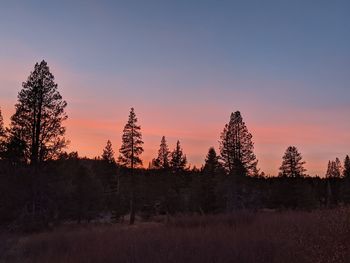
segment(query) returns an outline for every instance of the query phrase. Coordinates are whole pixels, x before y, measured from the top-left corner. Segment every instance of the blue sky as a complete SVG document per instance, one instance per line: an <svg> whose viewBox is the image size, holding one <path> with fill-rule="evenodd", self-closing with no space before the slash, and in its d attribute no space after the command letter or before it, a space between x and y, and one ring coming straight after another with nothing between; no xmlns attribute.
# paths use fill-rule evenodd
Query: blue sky
<svg viewBox="0 0 350 263"><path fill-rule="evenodd" d="M62 94L69 104L67 110L71 120L67 124L69 136L72 142L70 148L90 157L100 154L106 140L111 138L116 150L120 145L121 131L130 107L134 106L144 131L145 149L144 160L149 160L155 153L162 135L168 136L172 148L177 138L181 140L191 163L198 165L202 163L207 150L212 145L217 148L219 135L231 112L237 110L241 111L254 138L258 158L262 169L271 174L276 174L284 150L291 144L295 144L305 156L310 174L322 174L329 159L342 158L350 151L349 115L350 111L350 1L167 1L158 1L2 1L0 5L0 104L6 119L11 115L18 91L36 62L45 58L55 76Z"/></svg>

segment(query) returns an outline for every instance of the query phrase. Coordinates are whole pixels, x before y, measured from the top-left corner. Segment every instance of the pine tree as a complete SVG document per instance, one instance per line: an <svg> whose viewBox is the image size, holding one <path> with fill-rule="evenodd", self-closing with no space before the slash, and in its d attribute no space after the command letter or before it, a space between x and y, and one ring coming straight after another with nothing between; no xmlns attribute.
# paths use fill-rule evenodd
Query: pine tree
<svg viewBox="0 0 350 263"><path fill-rule="evenodd" d="M170 152L164 135L161 140L160 149L159 147L158 153L158 157L152 161L153 167L158 168L165 169L169 168L169 160Z"/></svg>
<svg viewBox="0 0 350 263"><path fill-rule="evenodd" d="M135 221L135 187L134 168L140 165L142 165L142 161L139 156L143 151L142 144L143 144L141 132L140 133L141 127L137 125L137 120L136 115L133 108L131 108L128 121L124 128L123 132L122 141L122 145L120 149L120 155L118 161L121 165L126 167L131 168L131 187L130 214L130 219L129 223L132 225Z"/></svg>
<svg viewBox="0 0 350 263"><path fill-rule="evenodd" d="M175 173L181 172L181 171L185 170L186 164L187 164L187 160L186 155L183 154L183 151L180 145L180 141L178 139L176 146L176 147L171 154L170 166Z"/></svg>
<svg viewBox="0 0 350 263"><path fill-rule="evenodd" d="M350 159L348 155L345 158L344 163L344 167L343 174L344 178L346 178L350 179Z"/></svg>
<svg viewBox="0 0 350 263"><path fill-rule="evenodd" d="M193 179L191 185L192 204L196 210L203 214L213 212L217 209L216 190L215 192L218 180L217 180L219 173L224 171L219 161L219 157L218 157L214 148L210 147L207 154L204 165L200 173L193 168L190 172L195 172L201 176L193 176Z"/></svg>
<svg viewBox="0 0 350 263"><path fill-rule="evenodd" d="M325 174L326 178L327 178L331 177L333 172L332 173L333 167L334 167L333 162L332 163L329 159L327 167L326 176Z"/></svg>
<svg viewBox="0 0 350 263"><path fill-rule="evenodd" d="M103 153L101 157L102 157L102 161L103 160L110 164L115 164L114 151L112 147L112 144L110 140L108 140L106 146L103 151Z"/></svg>
<svg viewBox="0 0 350 263"><path fill-rule="evenodd" d="M243 168L245 174L252 176L258 173L256 156L253 151L254 149L254 145L252 141L252 136L249 132L245 124L239 111L235 111L237 112L231 114L229 123L225 125L225 127L220 137L220 151L224 166L229 174L235 174L236 171L241 171Z"/></svg>
<svg viewBox="0 0 350 263"><path fill-rule="evenodd" d="M339 178L341 177L343 173L343 169L340 161L339 158L336 158L335 161L330 161L329 160L326 174L326 178Z"/></svg>
<svg viewBox="0 0 350 263"><path fill-rule="evenodd" d="M4 138L6 134L4 126L3 118L1 110L1 107L0 110L0 140L4 139Z"/></svg>
<svg viewBox="0 0 350 263"><path fill-rule="evenodd" d="M291 147L288 147L283 157L283 161L281 166L280 169L280 176L283 177L288 177L297 178L304 177L305 175L306 170L304 167L305 162L303 160L302 162L302 157L297 148L293 146L289 146Z"/></svg>
<svg viewBox="0 0 350 263"><path fill-rule="evenodd" d="M40 64L36 63L33 71L29 76L26 82L22 84L23 89L18 93L18 102L15 107L16 109L15 114L11 117L10 132L10 136L15 137L24 142L26 146L25 155L27 160L34 164L50 159L57 158L61 151L66 145L66 141L64 137L66 129L62 126L62 122L66 120L67 116L65 112L65 108L67 104L62 98L57 89L57 85L54 81L54 77L50 71L47 63L43 60Z"/></svg>
<svg viewBox="0 0 350 263"><path fill-rule="evenodd" d="M2 118L1 108L0 110L0 159L2 159L4 157L6 145L6 131L4 127L3 116Z"/></svg>
<svg viewBox="0 0 350 263"><path fill-rule="evenodd" d="M217 156L216 152L214 148L215 147L210 147L208 151L208 153L206 157L205 162L203 169L203 173L205 174L209 174L214 175L222 170L223 167L219 161L219 156Z"/></svg>
<svg viewBox="0 0 350 263"><path fill-rule="evenodd" d="M342 177L343 173L343 168L341 162L339 158L336 158L335 163L335 172L336 172L335 174L337 178L338 178Z"/></svg>
<svg viewBox="0 0 350 263"><path fill-rule="evenodd" d="M141 132L140 133L141 127L137 125L137 120L136 115L133 108L131 108L128 121L124 128L123 132L122 141L122 145L119 151L120 155L117 161L123 166L128 167L132 169L138 166L142 166L142 161L139 156L143 151L142 143L143 144Z"/></svg>

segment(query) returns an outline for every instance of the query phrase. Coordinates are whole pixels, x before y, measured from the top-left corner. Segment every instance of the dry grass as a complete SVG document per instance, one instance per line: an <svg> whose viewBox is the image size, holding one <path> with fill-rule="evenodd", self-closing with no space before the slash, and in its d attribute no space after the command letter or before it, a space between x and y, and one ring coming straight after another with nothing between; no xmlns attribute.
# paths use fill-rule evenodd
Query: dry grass
<svg viewBox="0 0 350 263"><path fill-rule="evenodd" d="M167 224L157 223L139 224L133 227L117 225L107 226L93 226L74 228L63 228L50 232L31 235L19 238L5 258L6 262L75 262L105 262L147 262L153 263L164 262L170 263L187 262L215 263L228 262L287 262L296 262L300 263L309 262L350 262L350 209L337 209L335 210L307 212L257 213L242 212L229 215L205 216L185 216L174 218Z"/></svg>

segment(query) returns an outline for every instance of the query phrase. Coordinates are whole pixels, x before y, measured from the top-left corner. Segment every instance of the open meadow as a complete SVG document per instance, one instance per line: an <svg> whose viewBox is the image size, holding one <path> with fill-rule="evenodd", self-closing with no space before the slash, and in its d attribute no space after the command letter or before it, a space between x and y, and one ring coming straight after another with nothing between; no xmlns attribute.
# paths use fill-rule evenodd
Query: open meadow
<svg viewBox="0 0 350 263"><path fill-rule="evenodd" d="M61 226L50 231L32 234L2 234L0 262L26 263L43 262L87 263L92 262L131 262L135 263L144 262L156 263L165 262L173 263L182 262L219 262L283 262L287 263L326 262L349 262L350 256L350 208L338 208L333 210L324 210L309 212L294 211L276 212L252 212L242 211L227 215L189 216L182 216L172 217L167 223L161 219L149 222L138 222L133 226L121 224L101 225L92 224L77 226Z"/></svg>

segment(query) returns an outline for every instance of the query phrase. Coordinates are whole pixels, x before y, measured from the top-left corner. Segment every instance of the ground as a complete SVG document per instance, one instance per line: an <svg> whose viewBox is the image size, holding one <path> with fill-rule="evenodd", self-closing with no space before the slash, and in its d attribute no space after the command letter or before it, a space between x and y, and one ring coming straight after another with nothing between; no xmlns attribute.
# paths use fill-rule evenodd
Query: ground
<svg viewBox="0 0 350 263"><path fill-rule="evenodd" d="M248 263L255 262L295 262L299 263L310 262L349 262L350 254L350 209L344 208L338 208L331 210L322 210L310 212L296 211L272 212L273 211L253 212L242 211L227 215L189 216L179 216L172 218L168 222L160 220L144 223L139 222L134 226L120 224L106 225L96 225L92 224L79 226L75 225L62 226L49 231L33 234L3 233L0 248L0 262L63 262L67 263L112 262L157 263L199 262L203 263L240 262Z"/></svg>

